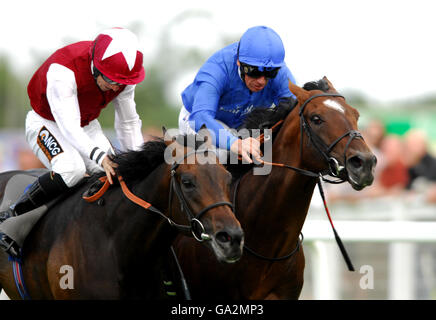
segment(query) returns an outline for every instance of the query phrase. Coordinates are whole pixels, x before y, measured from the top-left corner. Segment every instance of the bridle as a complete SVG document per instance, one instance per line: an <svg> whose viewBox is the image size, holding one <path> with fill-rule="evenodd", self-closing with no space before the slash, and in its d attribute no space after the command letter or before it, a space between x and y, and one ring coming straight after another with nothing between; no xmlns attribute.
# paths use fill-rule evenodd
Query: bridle
<svg viewBox="0 0 436 320"><path fill-rule="evenodd" d="M169 201L168 206L168 216L167 216L149 203L133 194L128 188L121 176L117 176L122 189L128 199L142 207L157 214L168 221L169 224L182 232L187 233L191 232L195 239L200 242L213 239L210 235L205 232L205 228L200 220L205 213L214 208L225 205L230 207L233 212L233 204L229 202L223 201L217 202L207 206L200 211L197 215L193 214L183 193L179 185L176 181L177 170L181 163L190 155L199 153L212 152L216 153L216 151L212 149L203 149L205 148L193 151L187 153L180 159L174 162L171 167L170 172L171 179L170 182ZM178 224L171 219L172 213L172 205L173 193L175 193L181 205L181 210L185 212L189 221L189 225Z"/></svg>
<svg viewBox="0 0 436 320"><path fill-rule="evenodd" d="M194 151L188 152L181 160L173 162L170 172L171 175L170 188L168 209L169 217L170 217L172 213L172 203L173 193L175 193L180 203L182 211L185 211L188 219L190 223L190 226L183 226L176 224L171 220L170 224L177 228L182 230L186 230L186 227L189 227L192 234L197 241L201 242L205 240L210 240L212 239L210 235L205 233L205 229L203 225L200 220L205 213L214 208L221 206L229 206L233 212L234 209L233 204L229 202L225 201L221 201L211 204L204 208L196 215L193 214L184 196L179 184L176 181L176 172L181 163L185 159L189 156L193 154L210 152L214 152L216 155L216 151L212 149L200 149Z"/></svg>
<svg viewBox="0 0 436 320"><path fill-rule="evenodd" d="M347 172L346 153L352 141L357 138L363 139L362 134L358 131L354 130L350 130L340 136L329 145L326 144L313 130L307 121L303 114L305 108L309 102L318 97L340 97L346 100L342 95L335 93L324 93L314 95L307 99L301 106L299 111L300 125L300 157L302 156L303 142L303 131L305 132L313 146L314 146L328 164L328 173L334 177L338 178L342 181L334 181L334 183L341 183L347 181L342 178L340 178L341 172ZM340 141L348 136L348 139L344 150L343 157L344 166L339 165L337 159L331 156L331 153L334 148Z"/></svg>

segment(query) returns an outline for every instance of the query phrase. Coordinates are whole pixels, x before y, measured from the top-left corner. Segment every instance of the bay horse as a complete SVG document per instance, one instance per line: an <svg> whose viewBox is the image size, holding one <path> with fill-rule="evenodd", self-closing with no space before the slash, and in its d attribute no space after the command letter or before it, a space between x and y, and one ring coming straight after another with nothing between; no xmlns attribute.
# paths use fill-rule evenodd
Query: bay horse
<svg viewBox="0 0 436 320"><path fill-rule="evenodd" d="M242 254L243 232L233 213L230 198L231 175L216 159L216 154L209 149L185 145L185 137L176 137L170 142L159 139L145 143L140 151L130 151L113 156L113 160L118 166L116 171L131 193L152 205L148 210L132 201L123 194L122 187L114 183L97 203L88 203L80 198L96 180L93 176L90 181L79 187L64 200L57 203L39 220L25 240L22 251L22 273L29 297L33 299L158 299L167 297L163 284L164 276L162 272L165 268L170 247L179 231L185 234L191 233L211 250L218 260L231 263L237 261ZM5 252L0 252L0 285L11 299L21 299L13 278L12 267ZM73 270L73 288L60 286L63 265ZM170 164L165 159L165 150L172 144L173 152L183 155ZM18 172L8 172L0 175L0 196L4 191L5 181ZM199 155L216 161L197 162Z"/></svg>
<svg viewBox="0 0 436 320"><path fill-rule="evenodd" d="M289 82L289 88L299 101L294 108L286 104L280 105L274 109L256 109L246 118L247 128L259 128L260 124L269 123L269 127L279 120L284 120L279 131L274 134L272 145L272 162L299 168L292 170L278 166L273 166L269 175L254 175L251 169L231 185L234 196L235 213L245 231L245 248L243 256L238 263L231 265L217 264L208 252L186 237L178 237L174 246L187 280L193 298L210 299L253 300L268 299L298 299L302 289L305 263L303 248L299 237L309 208L314 188L319 180L318 174L330 172L335 176L349 182L354 189L360 190L372 183L376 159L357 130L358 111L346 103L345 98L340 95L326 77L319 81L308 83L301 88ZM315 173L313 176L301 174L308 171Z"/></svg>

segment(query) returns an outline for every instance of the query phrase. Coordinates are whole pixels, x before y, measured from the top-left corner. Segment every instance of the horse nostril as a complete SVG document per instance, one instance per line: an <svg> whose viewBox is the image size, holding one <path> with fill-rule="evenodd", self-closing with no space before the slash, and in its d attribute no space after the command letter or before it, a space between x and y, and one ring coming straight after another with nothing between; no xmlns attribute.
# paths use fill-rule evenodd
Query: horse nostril
<svg viewBox="0 0 436 320"><path fill-rule="evenodd" d="M216 237L217 241L221 242L222 243L226 243L231 241L231 237L230 236L227 232L221 231L216 234Z"/></svg>
<svg viewBox="0 0 436 320"><path fill-rule="evenodd" d="M377 163L377 158L372 154L358 154L351 157L347 160L347 165L351 168L357 170L361 170L374 168Z"/></svg>
<svg viewBox="0 0 436 320"><path fill-rule="evenodd" d="M355 156L353 157L348 160L349 164L350 165L357 169L362 167L363 165L363 161L359 156Z"/></svg>
<svg viewBox="0 0 436 320"><path fill-rule="evenodd" d="M240 230L235 229L237 230L230 230L217 232L215 236L216 239L219 243L227 245L234 246L234 245L239 246L243 240L244 236L243 231L239 229Z"/></svg>

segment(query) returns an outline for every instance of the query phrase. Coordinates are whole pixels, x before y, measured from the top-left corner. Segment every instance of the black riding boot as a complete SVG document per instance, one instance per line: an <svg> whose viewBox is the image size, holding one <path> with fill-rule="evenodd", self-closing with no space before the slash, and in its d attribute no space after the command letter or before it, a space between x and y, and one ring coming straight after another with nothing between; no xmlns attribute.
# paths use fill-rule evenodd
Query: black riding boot
<svg viewBox="0 0 436 320"><path fill-rule="evenodd" d="M58 196L68 189L60 175L53 172L48 172L40 177L30 186L17 202L6 211L0 213L0 223L9 218L15 216L17 216L35 209L39 207ZM4 233L0 232L0 247L11 255L17 257L20 249L16 242Z"/></svg>

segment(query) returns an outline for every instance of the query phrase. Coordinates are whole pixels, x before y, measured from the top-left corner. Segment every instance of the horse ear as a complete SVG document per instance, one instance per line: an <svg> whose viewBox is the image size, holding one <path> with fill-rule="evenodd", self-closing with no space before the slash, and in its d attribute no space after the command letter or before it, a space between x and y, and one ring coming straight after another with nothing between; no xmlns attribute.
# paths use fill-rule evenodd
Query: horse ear
<svg viewBox="0 0 436 320"><path fill-rule="evenodd" d="M306 90L294 84L290 81L289 82L289 88L292 93L296 96L300 103L302 103L307 100L310 96L310 93Z"/></svg>
<svg viewBox="0 0 436 320"><path fill-rule="evenodd" d="M172 130L168 131L165 126L162 126L162 129L164 141L167 146L169 146L169 145L177 140L177 137L174 135L171 136L171 131Z"/></svg>
<svg viewBox="0 0 436 320"><path fill-rule="evenodd" d="M338 93L332 84L325 75L322 79L327 83L329 88L328 91L330 93Z"/></svg>
<svg viewBox="0 0 436 320"><path fill-rule="evenodd" d="M212 137L209 130L208 130L206 125L204 123L198 132L198 133L203 139L203 140L208 148L210 148L212 145Z"/></svg>
<svg viewBox="0 0 436 320"><path fill-rule="evenodd" d="M172 140L164 140L164 143L168 146L175 142L176 142L177 138L176 136L172 136L171 139Z"/></svg>

